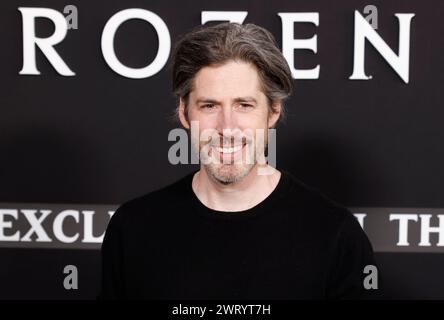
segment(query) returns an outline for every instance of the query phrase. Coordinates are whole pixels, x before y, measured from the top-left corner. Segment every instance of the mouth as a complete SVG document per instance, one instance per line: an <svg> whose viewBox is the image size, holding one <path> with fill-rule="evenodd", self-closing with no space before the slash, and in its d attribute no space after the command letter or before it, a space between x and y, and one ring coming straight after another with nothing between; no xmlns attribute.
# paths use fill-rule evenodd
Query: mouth
<svg viewBox="0 0 444 320"><path fill-rule="evenodd" d="M223 147L215 146L213 147L216 151L220 153L229 154L234 153L242 149L243 147L243 145L236 145L238 146L228 147Z"/></svg>
<svg viewBox="0 0 444 320"><path fill-rule="evenodd" d="M242 151L245 147L247 143L243 143L241 144L232 146L228 146L212 145L210 149L214 154L216 158L217 158L225 164L233 162L235 160L239 159L240 156L241 158Z"/></svg>

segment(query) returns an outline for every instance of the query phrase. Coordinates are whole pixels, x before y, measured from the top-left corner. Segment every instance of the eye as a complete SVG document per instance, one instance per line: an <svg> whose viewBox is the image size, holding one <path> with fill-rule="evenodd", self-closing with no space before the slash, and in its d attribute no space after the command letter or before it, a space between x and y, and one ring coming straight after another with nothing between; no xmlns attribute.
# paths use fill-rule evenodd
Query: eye
<svg viewBox="0 0 444 320"><path fill-rule="evenodd" d="M241 103L240 106L244 109L248 109L253 107L253 105L245 103Z"/></svg>
<svg viewBox="0 0 444 320"><path fill-rule="evenodd" d="M208 109L210 110L214 108L216 106L213 104L206 104L204 105L203 105L199 108L204 109Z"/></svg>

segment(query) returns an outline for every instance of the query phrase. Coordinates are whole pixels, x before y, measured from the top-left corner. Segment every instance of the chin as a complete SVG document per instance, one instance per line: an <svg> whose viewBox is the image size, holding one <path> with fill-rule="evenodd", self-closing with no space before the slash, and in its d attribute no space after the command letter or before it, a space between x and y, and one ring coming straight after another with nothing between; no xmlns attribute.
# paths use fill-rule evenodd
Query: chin
<svg viewBox="0 0 444 320"><path fill-rule="evenodd" d="M243 164L210 164L204 166L206 171L208 175L218 182L225 185L232 184L238 182L242 180L250 173L254 166L255 165Z"/></svg>

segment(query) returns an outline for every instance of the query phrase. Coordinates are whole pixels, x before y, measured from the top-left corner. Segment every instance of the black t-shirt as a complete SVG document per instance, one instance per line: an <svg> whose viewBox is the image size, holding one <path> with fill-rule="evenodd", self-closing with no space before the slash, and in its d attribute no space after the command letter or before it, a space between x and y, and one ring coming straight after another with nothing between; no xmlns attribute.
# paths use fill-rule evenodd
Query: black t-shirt
<svg viewBox="0 0 444 320"><path fill-rule="evenodd" d="M240 212L221 212L210 209L201 203L192 190L192 174L169 186L127 202L120 206L111 219L102 246L102 279L101 298L186 299L333 299L347 298L354 299L370 296L363 285L365 265L375 265L371 244L355 218L348 210L336 204L314 189L308 187L284 170L274 191L263 201L251 209Z"/></svg>

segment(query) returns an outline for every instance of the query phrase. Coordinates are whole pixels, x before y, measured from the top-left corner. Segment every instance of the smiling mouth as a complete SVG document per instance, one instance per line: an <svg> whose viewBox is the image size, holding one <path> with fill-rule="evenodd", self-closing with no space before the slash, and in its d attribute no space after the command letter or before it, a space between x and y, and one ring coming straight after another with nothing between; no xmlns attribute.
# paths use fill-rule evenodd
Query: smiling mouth
<svg viewBox="0 0 444 320"><path fill-rule="evenodd" d="M220 159L230 159L234 160L236 158L240 157L242 151L246 145L246 143L241 143L243 144L225 146L217 145L211 145L211 149L218 154Z"/></svg>
<svg viewBox="0 0 444 320"><path fill-rule="evenodd" d="M238 145L236 146L231 147L227 147L213 146L213 147L217 152L227 154L231 154L236 152L242 149L244 145Z"/></svg>

